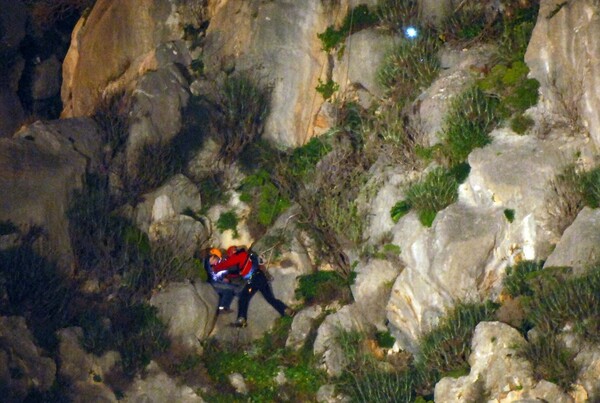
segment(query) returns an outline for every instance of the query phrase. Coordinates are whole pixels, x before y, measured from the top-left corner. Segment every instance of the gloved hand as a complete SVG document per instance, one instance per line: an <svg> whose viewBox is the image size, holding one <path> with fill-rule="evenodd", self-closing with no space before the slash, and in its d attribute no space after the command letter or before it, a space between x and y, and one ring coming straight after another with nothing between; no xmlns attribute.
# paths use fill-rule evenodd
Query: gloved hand
<svg viewBox="0 0 600 403"><path fill-rule="evenodd" d="M226 270L225 270L217 272L213 275L213 279L216 281L222 281L228 273Z"/></svg>

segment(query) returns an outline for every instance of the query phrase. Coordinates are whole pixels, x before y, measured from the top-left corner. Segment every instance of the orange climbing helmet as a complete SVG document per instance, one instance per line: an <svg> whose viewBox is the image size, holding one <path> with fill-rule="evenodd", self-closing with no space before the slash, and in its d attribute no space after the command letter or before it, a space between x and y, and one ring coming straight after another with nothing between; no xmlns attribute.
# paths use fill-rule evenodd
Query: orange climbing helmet
<svg viewBox="0 0 600 403"><path fill-rule="evenodd" d="M209 255L210 255L218 257L220 259L222 259L222 252L217 248L212 248L211 250L210 248Z"/></svg>

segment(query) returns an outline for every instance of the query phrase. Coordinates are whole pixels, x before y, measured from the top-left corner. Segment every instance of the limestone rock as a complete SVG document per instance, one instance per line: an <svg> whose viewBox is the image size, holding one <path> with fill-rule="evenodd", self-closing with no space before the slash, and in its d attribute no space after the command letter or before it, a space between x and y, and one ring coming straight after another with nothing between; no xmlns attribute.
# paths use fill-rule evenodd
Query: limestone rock
<svg viewBox="0 0 600 403"><path fill-rule="evenodd" d="M158 308L158 316L167 324L169 337L177 343L193 351L201 351L200 343L210 334L214 323L218 298L216 293L208 283L198 283L194 285L187 283L172 283L151 297L150 304Z"/></svg>
<svg viewBox="0 0 600 403"><path fill-rule="evenodd" d="M57 95L60 93L60 83L61 65L57 58L54 55L49 58L40 62L41 63L34 67L32 87L32 97L35 101L48 99Z"/></svg>
<svg viewBox="0 0 600 403"><path fill-rule="evenodd" d="M570 396L561 391L557 386L546 381L535 382L531 377L531 364L515 355L514 347L526 342L516 329L499 322L483 322L476 326L472 341L472 352L468 359L471 369L469 375L458 378L444 378L435 385L435 401L452 402L479 401L488 392L491 399L495 399L499 402L506 402L523 401L520 399L542 399L555 402L572 402Z"/></svg>
<svg viewBox="0 0 600 403"><path fill-rule="evenodd" d="M14 316L12 317L0 317L0 383L3 387L3 397L11 401L22 401L28 393L34 390L42 392L48 391L56 379L56 364L52 359L42 355L42 351L35 345L33 337L27 326L24 318Z"/></svg>
<svg viewBox="0 0 600 403"><path fill-rule="evenodd" d="M357 307L368 322L374 325L381 331L387 331L385 324L386 316L386 306L390 296L391 288L396 278L402 269L399 266L385 260L374 259L364 264L360 264L356 267L355 271L357 275L351 288Z"/></svg>
<svg viewBox="0 0 600 403"><path fill-rule="evenodd" d="M265 137L283 145L291 146L303 144L312 136L316 116L323 101L315 89L328 66L327 54L321 50L322 44L316 35L325 31L328 26L342 21L350 7L363 3L373 4L373 1L309 2L265 2L254 0L245 2L225 1L217 8L207 31L205 50L206 69L211 75L223 70L254 71L259 78L267 78L272 87L271 113L265 125ZM354 52L357 61L365 57ZM368 69L372 72L373 68L369 63Z"/></svg>
<svg viewBox="0 0 600 403"><path fill-rule="evenodd" d="M416 100L413 105L414 114L410 115L411 123L425 135L425 144L429 147L440 142L440 137L443 131L446 117L455 99L477 79L472 70L485 65L493 55L492 48L488 46L482 46L471 49L464 49L460 50L444 49L440 52L440 58L442 62L440 75Z"/></svg>
<svg viewBox="0 0 600 403"><path fill-rule="evenodd" d="M339 84L339 92L344 93L348 91L355 90L361 105L367 109L370 105L372 100L380 98L383 94L383 90L377 81L377 71L388 49L393 45L394 41L392 37L381 32L371 29L367 29L349 36L346 40L344 53L341 59L335 65L333 69L332 76L333 81ZM327 80L322 78L322 82Z"/></svg>
<svg viewBox="0 0 600 403"><path fill-rule="evenodd" d="M132 123L130 129L130 136L128 140L128 163L132 164L138 158L144 144L167 143L180 132L182 125L182 111L187 105L189 97L188 84L177 65L170 64L155 71L148 72L140 78L133 92L133 106L131 114ZM187 51L183 49L178 52Z"/></svg>
<svg viewBox="0 0 600 403"><path fill-rule="evenodd" d="M145 232L148 232L151 224L156 221L173 218L178 216L188 209L196 213L200 211L202 207L200 191L185 175L179 174L171 178L162 187L142 196L143 202L137 205L133 214L134 219L138 227Z"/></svg>
<svg viewBox="0 0 600 403"><path fill-rule="evenodd" d="M336 394L335 385L331 384L327 384L322 386L321 386L317 392L316 398L317 402L322 403L346 403L352 400L346 396L340 394Z"/></svg>
<svg viewBox="0 0 600 403"><path fill-rule="evenodd" d="M596 262L600 256L600 251L598 247L600 240L600 211L597 209L592 209L585 207L579 214L571 226L567 228L556 247L545 262L544 267L568 266L573 268L575 273L581 272L586 269L591 262Z"/></svg>
<svg viewBox="0 0 600 403"><path fill-rule="evenodd" d="M247 394L249 390L244 378L242 374L238 373L233 373L228 376L231 385L235 388L236 392L245 395Z"/></svg>
<svg viewBox="0 0 600 403"><path fill-rule="evenodd" d="M205 226L200 222L186 215L178 215L178 216L157 221L152 223L149 229L149 240L158 248L165 248L183 260L191 258L198 252L199 246L205 244L209 235Z"/></svg>
<svg viewBox="0 0 600 403"><path fill-rule="evenodd" d="M158 0L144 0L134 3L111 0L102 0L96 2L88 16L80 19L72 34L71 45L63 63L63 71L62 98L64 107L62 117L89 115L94 111L100 98L102 90L110 84L112 90L131 87L136 80L147 72L155 70L161 65L161 56L155 51L159 45L183 38L183 25L193 24L194 14L186 11L187 2L174 2Z"/></svg>
<svg viewBox="0 0 600 403"><path fill-rule="evenodd" d="M541 101L550 110L563 117L567 123L582 124L597 145L600 144L600 116L597 112L600 104L600 46L596 39L600 33L600 12L595 1L588 0L566 3L556 0L541 0L537 21L525 55L525 60L530 70L530 76L540 82Z"/></svg>
<svg viewBox="0 0 600 403"><path fill-rule="evenodd" d="M141 402L148 403L177 402L186 403L202 403L205 401L193 391L189 386L183 385L179 385L176 380L171 378L153 361L147 366L145 376L138 375L131 386L125 392L125 396L121 401L127 403L137 403Z"/></svg>
<svg viewBox="0 0 600 403"><path fill-rule="evenodd" d="M338 339L340 330L349 331L365 331L370 328L354 303L341 308L338 312L328 315L320 326L317 331L317 336L314 343L313 350L314 354L321 357L322 366L327 372L329 376L339 376L348 364L342 348Z"/></svg>
<svg viewBox="0 0 600 403"><path fill-rule="evenodd" d="M25 113L20 100L16 92L14 91L6 85L0 85L0 138L5 137L10 137L19 127L23 121L25 116Z"/></svg>
<svg viewBox="0 0 600 403"><path fill-rule="evenodd" d="M459 204L454 204L439 212L431 229L424 229L413 212L400 220L394 230L395 236L393 243L400 246L402 260L407 265L397 278L387 307L388 317L399 346L411 352L416 352L416 340L425 332L431 329L450 306L454 305L455 301L478 301L488 298L498 286L501 272L504 266L501 257L496 256L497 239L503 239L505 219L500 211L491 209L484 210Z"/></svg>
<svg viewBox="0 0 600 403"><path fill-rule="evenodd" d="M301 349L304 345L308 336L313 328L315 320L322 314L322 307L318 305L314 305L306 308L297 313L293 320L289 334L286 343L286 347L288 347L297 350Z"/></svg>
<svg viewBox="0 0 600 403"><path fill-rule="evenodd" d="M522 258L529 259L546 258L558 235L549 230L548 200L551 196L549 183L570 160L578 145L565 142L542 141L530 136L519 136L507 130L500 129L492 132L493 142L485 147L474 150L469 156L468 160L471 170L466 182L460 187L459 200L472 205L493 207L514 210L514 220L511 224L511 231L514 235L509 237L520 251ZM586 147L582 144L578 147Z"/></svg>
<svg viewBox="0 0 600 403"><path fill-rule="evenodd" d="M38 122L18 133L14 139L0 139L0 193L11 196L4 198L0 206L0 220L10 221L17 226L26 226L37 225L47 230L48 252L52 250L52 258L56 258L63 269L70 270L73 258L66 215L73 192L81 187L86 169L92 172L101 164L99 127L91 120L86 118L54 121L45 123Z"/></svg>

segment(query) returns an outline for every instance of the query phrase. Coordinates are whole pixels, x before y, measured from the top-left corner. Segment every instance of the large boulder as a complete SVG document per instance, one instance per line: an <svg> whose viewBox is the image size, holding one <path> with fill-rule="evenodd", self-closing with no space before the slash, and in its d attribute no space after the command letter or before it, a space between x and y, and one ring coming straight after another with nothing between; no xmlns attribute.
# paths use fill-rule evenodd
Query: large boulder
<svg viewBox="0 0 600 403"><path fill-rule="evenodd" d="M66 328L57 332L59 343L59 369L58 373L62 379L67 380L69 384L69 394L74 402L84 402L89 401L116 402L117 398L111 388L104 383L105 377L120 360L119 353L112 351L107 352L100 357L90 353L85 352L80 343L83 337L83 332L81 328Z"/></svg>
<svg viewBox="0 0 600 403"><path fill-rule="evenodd" d="M137 375L133 382L125 392L123 398L118 401L126 403L160 403L164 402L197 403L202 403L205 401L190 387L185 385L181 385L174 379L168 376L160 367L156 362L152 361L146 368L143 375Z"/></svg>
<svg viewBox="0 0 600 403"><path fill-rule="evenodd" d="M373 4L373 1L357 1L323 2L301 1L267 2L254 0L245 2L235 1L225 1L215 12L207 31L205 53L206 71L213 75L222 70L254 71L257 77L266 79L272 86L271 113L265 126L265 137L285 145L301 145L313 135L316 116L323 102L322 97L316 93L319 78L323 79L325 70L330 67L327 56L317 35L325 31L328 26L341 23L350 8L362 3ZM352 54L359 60L364 57L357 53ZM370 53L371 49L363 49ZM229 28L235 26L235 31Z"/></svg>
<svg viewBox="0 0 600 403"><path fill-rule="evenodd" d="M349 36L346 40L345 45L345 50L341 58L335 65L332 72L332 80L339 84L339 90L341 94L354 90L362 106L366 108L370 106L373 99L377 99L384 95L383 89L377 81L377 73L379 66L383 60L386 53L392 46L394 42L394 38L378 30L368 29ZM326 82L326 77L322 77L322 81Z"/></svg>
<svg viewBox="0 0 600 403"><path fill-rule="evenodd" d="M448 309L458 301L482 301L493 295L497 290L505 263L503 260L504 254L497 250L497 242L504 237L506 222L501 210L473 208L462 204L454 204L439 213L430 229L424 229L415 214L411 213L401 219L394 229L394 244L401 247L401 257L406 266L395 281L387 308L389 321L399 346L412 352L416 352L417 341L421 335L433 328Z"/></svg>
<svg viewBox="0 0 600 403"><path fill-rule="evenodd" d="M196 185L185 176L180 174L174 176L159 188L142 196L142 202L135 207L132 217L139 228L147 233L154 222L179 216L187 210L197 214L201 211L202 206L201 199L201 195Z"/></svg>
<svg viewBox="0 0 600 403"><path fill-rule="evenodd" d="M192 26L199 23L197 14L190 11L195 2L182 1L174 2L159 0L143 0L135 3L112 0L98 0L88 15L82 17L73 30L71 44L63 64L62 98L64 107L62 117L89 115L94 111L101 97L103 90L109 86L114 90L118 88L132 88L132 84L147 72L155 70L162 64L160 53L157 49L159 45L184 38L184 25Z"/></svg>
<svg viewBox="0 0 600 403"><path fill-rule="evenodd" d="M201 352L202 350L200 343L209 335L214 325L218 296L212 287L206 283L173 283L151 297L150 304L158 308L158 316L167 324L169 337L177 344L192 351Z"/></svg>
<svg viewBox="0 0 600 403"><path fill-rule="evenodd" d="M35 345L33 337L23 317L0 317L0 390L4 399L9 402L19 402L24 400L28 393L34 390L41 392L48 391L55 381L56 377L56 363L50 358L46 357L42 350Z"/></svg>
<svg viewBox="0 0 600 403"><path fill-rule="evenodd" d="M530 69L530 76L540 81L541 102L552 112L564 117L564 121L572 125L585 127L597 145L600 144L600 78L600 45L597 40L600 30L600 12L594 0L584 0L573 2L563 2L559 0L542 0L536 24L525 55L525 60Z"/></svg>
<svg viewBox="0 0 600 403"><path fill-rule="evenodd" d="M468 359L471 368L469 375L457 378L444 378L435 385L435 401L448 402L480 401L484 396L489 396L485 400L494 399L499 402L525 401L530 398L534 401L547 401L568 403L574 401L571 397L562 391L558 386L546 381L535 382L531 376L531 364L515 355L515 349L526 342L516 329L499 322L482 322L476 327L472 341L472 352Z"/></svg>
<svg viewBox="0 0 600 403"><path fill-rule="evenodd" d="M372 259L366 263L358 265L355 269L357 275L351 289L357 308L369 323L370 323L382 331L388 330L385 325L386 317L386 308L394 282L401 270L401 266L386 260Z"/></svg>
<svg viewBox="0 0 600 403"><path fill-rule="evenodd" d="M571 226L566 229L563 235L553 251L545 262L544 267L568 266L573 268L575 273L580 273L585 270L591 262L597 262L600 256L600 210L585 207L579 214Z"/></svg>
<svg viewBox="0 0 600 403"><path fill-rule="evenodd" d="M3 198L0 204L0 220L10 221L18 227L38 226L45 229L49 248L39 251L43 253L52 253L52 258L56 258L63 269L70 269L73 259L66 215L73 192L81 188L85 173L97 169L101 163L100 135L98 127L90 118L53 121L44 123L37 122L18 133L14 139L0 139L0 193L10 196Z"/></svg>
<svg viewBox="0 0 600 403"><path fill-rule="evenodd" d="M338 311L327 316L318 329L316 338L313 347L313 352L320 359L322 368L326 371L329 376L340 376L348 364L342 345L343 341L343 335L339 332L357 332L364 333L371 328L359 310L356 304L351 304L343 307Z"/></svg>

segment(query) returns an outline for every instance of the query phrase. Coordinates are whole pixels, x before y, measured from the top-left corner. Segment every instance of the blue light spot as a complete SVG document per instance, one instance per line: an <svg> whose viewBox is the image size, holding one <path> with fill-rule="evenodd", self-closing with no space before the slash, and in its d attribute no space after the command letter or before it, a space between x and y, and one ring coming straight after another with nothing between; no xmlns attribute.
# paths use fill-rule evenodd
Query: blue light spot
<svg viewBox="0 0 600 403"><path fill-rule="evenodd" d="M412 26L405 29L405 36L410 39L416 38L418 35L418 30Z"/></svg>

